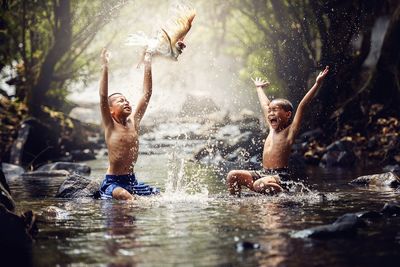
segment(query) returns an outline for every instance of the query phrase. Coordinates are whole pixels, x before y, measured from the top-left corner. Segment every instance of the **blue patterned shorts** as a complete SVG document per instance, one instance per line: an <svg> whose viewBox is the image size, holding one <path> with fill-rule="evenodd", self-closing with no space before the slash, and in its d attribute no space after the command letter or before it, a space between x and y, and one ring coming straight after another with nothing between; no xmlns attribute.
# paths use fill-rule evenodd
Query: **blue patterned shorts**
<svg viewBox="0 0 400 267"><path fill-rule="evenodd" d="M146 196L160 193L159 189L150 186L142 182L138 182L134 174L120 175L109 175L107 174L101 185L100 190L100 194L102 199L112 199L112 193L115 188L120 187L126 190L133 195Z"/></svg>

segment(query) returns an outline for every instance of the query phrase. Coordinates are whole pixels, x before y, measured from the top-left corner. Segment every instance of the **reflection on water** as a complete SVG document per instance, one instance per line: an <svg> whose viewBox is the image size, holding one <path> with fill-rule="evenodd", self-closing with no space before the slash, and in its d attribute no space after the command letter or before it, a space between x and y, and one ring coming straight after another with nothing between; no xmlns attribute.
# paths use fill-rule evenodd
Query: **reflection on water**
<svg viewBox="0 0 400 267"><path fill-rule="evenodd" d="M355 237L350 239L316 240L295 239L290 236L295 231L318 225L331 223L339 216L345 213L366 210L379 210L385 202L398 200L398 194L389 189L385 190L352 187L347 185L348 181L361 173L355 171L327 170L315 168L307 170L307 189L303 188L304 183L296 182L303 189L278 196L263 196L250 193L241 198L228 196L225 185L208 169L183 160L172 153L164 155L141 155L136 171L140 179L161 188L164 193L158 196L140 198L134 203L119 201L82 199L76 200L63 200L51 198L33 197L27 190L39 191L46 190L46 186L54 187L60 181L50 180L45 183L29 183L29 187L14 184L12 189L21 210L32 209L38 213L40 233L34 247L34 261L36 266L46 266L74 264L92 264L96 266L284 266L378 266L393 266L392 260L400 258L400 236L398 228L399 218L390 218L370 225ZM93 168L93 176L101 180L107 159L100 159L89 163ZM260 246L254 249L237 249L238 245L246 242Z"/></svg>

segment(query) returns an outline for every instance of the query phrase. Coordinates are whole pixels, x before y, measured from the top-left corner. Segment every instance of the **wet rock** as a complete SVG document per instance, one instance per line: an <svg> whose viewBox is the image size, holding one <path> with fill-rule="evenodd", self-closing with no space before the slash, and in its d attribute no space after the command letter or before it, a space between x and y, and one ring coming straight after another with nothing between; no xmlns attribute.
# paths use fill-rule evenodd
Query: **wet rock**
<svg viewBox="0 0 400 267"><path fill-rule="evenodd" d="M36 235L38 231L36 225L35 217L32 211L28 211L20 215L14 214L15 204L11 196L11 195L4 175L0 164L0 258L2 266L32 266L31 258L32 260L32 237Z"/></svg>
<svg viewBox="0 0 400 267"><path fill-rule="evenodd" d="M13 177L17 177L24 173L25 171L23 167L16 165L7 163L3 163L1 164L2 168L4 174L7 179L12 179Z"/></svg>
<svg viewBox="0 0 400 267"><path fill-rule="evenodd" d="M30 211L28 211L21 215L18 215L8 210L2 205L0 203L0 248L1 262L2 266L31 266L32 253L32 245L33 237L37 234L38 230L36 226L36 222L34 214Z"/></svg>
<svg viewBox="0 0 400 267"><path fill-rule="evenodd" d="M218 139L199 149L194 155L194 159L203 164L210 164L214 166L222 167L226 170L225 165L230 165L230 163L235 163L239 169L239 167L248 169L254 166L259 167L260 163L258 156L260 156L262 152L262 139L258 133L246 132L242 133L237 130L235 135L228 135L233 131L228 131L225 135L224 130L218 133L219 138L226 137L223 139ZM224 127L224 129L228 129L230 127Z"/></svg>
<svg viewBox="0 0 400 267"><path fill-rule="evenodd" d="M349 167L353 165L356 159L355 154L351 152L345 151L328 151L322 156L321 161L321 162L324 166L331 167L339 166L340 167Z"/></svg>
<svg viewBox="0 0 400 267"><path fill-rule="evenodd" d="M400 165L398 164L394 164L396 165L388 165L383 168L383 171L388 172L392 172L396 174L398 176L400 176Z"/></svg>
<svg viewBox="0 0 400 267"><path fill-rule="evenodd" d="M365 222L355 214L350 213L342 216L338 218L335 222L331 224L318 226L296 232L292 237L301 238L326 238L345 237L352 236L356 234L358 228L364 226Z"/></svg>
<svg viewBox="0 0 400 267"><path fill-rule="evenodd" d="M72 174L73 173L77 173L81 175L90 175L91 169L88 165L82 163L62 162L54 162L56 163L52 163L43 165L36 170L39 171L46 171L61 170L65 170Z"/></svg>
<svg viewBox="0 0 400 267"><path fill-rule="evenodd" d="M359 177L351 181L350 184L354 185L373 186L391 187L396 188L400 185L400 177L395 174L391 172L387 172L387 173L368 175Z"/></svg>
<svg viewBox="0 0 400 267"><path fill-rule="evenodd" d="M69 212L65 210L55 206L49 206L45 208L44 208L39 215L39 219L43 221L60 220L65 220L69 218L70 214Z"/></svg>
<svg viewBox="0 0 400 267"><path fill-rule="evenodd" d="M14 211L15 207L15 204L13 198L11 197L10 190L5 177L1 168L0 169L0 204L4 205L8 210L13 211Z"/></svg>
<svg viewBox="0 0 400 267"><path fill-rule="evenodd" d="M100 184L98 181L94 180L81 176L77 174L72 174L64 181L58 190L56 197L63 198L75 198L88 197L99 198L99 193Z"/></svg>
<svg viewBox="0 0 400 267"><path fill-rule="evenodd" d="M358 213L357 212L357 216L362 219L373 220L379 219L382 218L382 213L374 211L367 211Z"/></svg>
<svg viewBox="0 0 400 267"><path fill-rule="evenodd" d="M400 205L392 203L386 203L383 208L382 208L380 212L385 215L388 216L396 216L400 215Z"/></svg>
<svg viewBox="0 0 400 267"><path fill-rule="evenodd" d="M328 152L329 151L348 151L354 148L355 145L354 142L345 139L343 140L336 141L331 144L326 148Z"/></svg>
<svg viewBox="0 0 400 267"><path fill-rule="evenodd" d="M252 250L259 249L261 248L260 244L247 241L243 241L235 244L236 251L240 253L246 250Z"/></svg>
<svg viewBox="0 0 400 267"><path fill-rule="evenodd" d="M326 149L326 153L322 156L321 160L321 164L330 167L338 166L339 167L348 167L353 165L357 159L355 153L353 152L354 142L347 140L339 140L341 141L336 141L329 145Z"/></svg>
<svg viewBox="0 0 400 267"><path fill-rule="evenodd" d="M304 154L304 159L305 163L312 165L318 165L321 159L320 159L319 155L314 153L314 152L310 150L305 153Z"/></svg>

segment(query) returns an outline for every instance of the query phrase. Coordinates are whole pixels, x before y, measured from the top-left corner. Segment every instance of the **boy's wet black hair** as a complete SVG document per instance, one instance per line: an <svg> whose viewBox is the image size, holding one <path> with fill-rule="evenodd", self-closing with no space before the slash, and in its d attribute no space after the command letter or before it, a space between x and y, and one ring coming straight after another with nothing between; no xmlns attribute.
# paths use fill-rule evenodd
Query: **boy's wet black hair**
<svg viewBox="0 0 400 267"><path fill-rule="evenodd" d="M292 123L294 113L293 115L293 113L294 109L292 104L289 100L281 98L276 98L278 99L274 99L270 102L274 101L279 103L278 104L284 111L289 112L290 110L291 114L291 115L289 119L289 124Z"/></svg>
<svg viewBox="0 0 400 267"><path fill-rule="evenodd" d="M278 102L278 105L284 110L287 112L290 111L293 115L293 111L294 109L292 104L289 100L281 98L276 98L278 99L274 99L270 102L275 101L273 102Z"/></svg>
<svg viewBox="0 0 400 267"><path fill-rule="evenodd" d="M111 106L112 102L111 101L111 97L118 94L121 95L123 94L121 93L118 92L114 93L108 96L108 105Z"/></svg>

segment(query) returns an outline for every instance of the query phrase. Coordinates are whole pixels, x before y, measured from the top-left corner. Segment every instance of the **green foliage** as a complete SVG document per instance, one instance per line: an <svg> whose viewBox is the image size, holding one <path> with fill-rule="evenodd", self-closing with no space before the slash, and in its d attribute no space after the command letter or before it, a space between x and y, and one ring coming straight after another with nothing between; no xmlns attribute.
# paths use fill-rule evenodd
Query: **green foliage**
<svg viewBox="0 0 400 267"><path fill-rule="evenodd" d="M76 0L54 1L49 0L33 1L15 0L17 1L7 1L8 5L4 5L0 10L0 38L1 42L0 47L0 72L6 67L13 69L16 77L9 77L8 82L16 87L16 98L26 102L32 111L32 105L38 106L45 105L61 108L61 104L67 95L67 85L72 81L77 80L90 73L92 69L93 55L85 52L99 30L111 20L126 1L121 0L107 1L80 1Z"/></svg>

